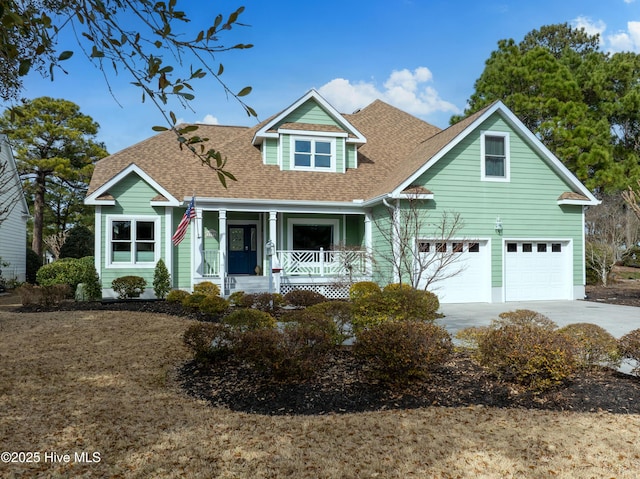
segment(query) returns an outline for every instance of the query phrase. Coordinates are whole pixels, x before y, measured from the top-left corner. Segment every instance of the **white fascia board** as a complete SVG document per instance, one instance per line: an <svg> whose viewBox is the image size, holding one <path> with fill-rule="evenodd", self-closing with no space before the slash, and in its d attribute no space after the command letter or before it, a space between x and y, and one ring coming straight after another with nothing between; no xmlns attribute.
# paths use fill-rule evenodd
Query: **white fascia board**
<svg viewBox="0 0 640 479"><path fill-rule="evenodd" d="M598 205L602 202L601 201L596 199L595 202L591 200L579 200L566 199L562 200L558 200L557 203L559 205L572 205L589 206L593 206Z"/></svg>
<svg viewBox="0 0 640 479"><path fill-rule="evenodd" d="M326 132L311 130L302 130L282 129L278 129L278 133L299 136L305 136L328 137L334 138L341 137L345 138L348 137L348 133L344 132Z"/></svg>
<svg viewBox="0 0 640 479"><path fill-rule="evenodd" d="M352 133L355 137L351 142L366 144L366 139L352 124L318 93L315 89L311 89L304 95L290 106L277 115L260 129L255 133L252 143L255 145L262 143L262 138L269 137L273 137L273 133L268 133L275 125L310 99L317 101L334 120L344 127L348 132Z"/></svg>
<svg viewBox="0 0 640 479"><path fill-rule="evenodd" d="M223 209L227 211L241 211L245 212L266 211L273 211L295 213L364 214L363 202L359 201L343 202L315 201L251 199L223 198L204 198L198 197L197 204L205 210L209 209L214 210Z"/></svg>
<svg viewBox="0 0 640 479"><path fill-rule="evenodd" d="M128 175L132 173L136 174L153 188L160 194L169 200L160 202L157 206L179 206L182 204L175 198L164 188L138 166L132 163L110 179L85 199L84 203L87 205L115 205L115 200L99 200L98 198L103 194L107 193L109 189L124 179ZM151 201L151 206L158 202Z"/></svg>

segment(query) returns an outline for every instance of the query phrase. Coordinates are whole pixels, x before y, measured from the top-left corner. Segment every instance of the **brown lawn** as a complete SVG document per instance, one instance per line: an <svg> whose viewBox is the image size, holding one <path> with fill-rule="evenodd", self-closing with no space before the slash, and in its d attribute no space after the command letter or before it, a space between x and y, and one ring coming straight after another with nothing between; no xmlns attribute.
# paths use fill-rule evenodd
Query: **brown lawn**
<svg viewBox="0 0 640 479"><path fill-rule="evenodd" d="M640 469L640 415L628 415L563 413L482 408L435 408L312 417L250 415L211 407L184 394L175 383L175 368L189 357L180 337L190 321L173 317L144 313L76 312L17 314L4 309L0 311L0 443L1 451L41 453L37 463L0 463L0 477L253 478L468 478L636 478ZM99 452L99 463L77 462L75 454Z"/></svg>

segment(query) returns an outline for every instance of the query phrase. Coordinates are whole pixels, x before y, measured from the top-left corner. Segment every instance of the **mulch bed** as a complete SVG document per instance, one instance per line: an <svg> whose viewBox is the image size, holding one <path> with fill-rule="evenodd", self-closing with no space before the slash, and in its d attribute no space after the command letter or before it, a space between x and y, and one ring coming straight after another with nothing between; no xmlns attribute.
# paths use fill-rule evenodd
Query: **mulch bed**
<svg viewBox="0 0 640 479"><path fill-rule="evenodd" d="M434 372L430 379L401 388L389 388L366 376L366 366L355 361L349 349L345 348L332 353L315 378L291 383L279 383L230 358L205 367L193 361L185 363L179 370L179 381L186 392L215 406L222 406L238 411L271 415L291 414L310 415L345 413L392 409L405 409L435 406L459 407L478 406L585 412L605 411L617 414L640 414L640 378L628 375L606 368L578 373L573 379L543 393L536 394L495 378L478 365L465 353L456 353L448 363ZM136 311L169 314L201 320L216 320L198 312L183 309L181 305L158 301L128 301L120 302L65 303L56 306L55 310L91 310ZM590 288L587 300L640 306L640 290L634 289ZM23 312L42 312L45 308L34 306L23 307L16 309Z"/></svg>

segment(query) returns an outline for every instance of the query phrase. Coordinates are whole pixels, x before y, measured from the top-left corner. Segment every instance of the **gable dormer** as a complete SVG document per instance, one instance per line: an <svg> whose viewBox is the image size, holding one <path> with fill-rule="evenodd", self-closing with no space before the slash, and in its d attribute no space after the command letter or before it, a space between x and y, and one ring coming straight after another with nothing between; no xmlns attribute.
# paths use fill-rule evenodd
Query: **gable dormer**
<svg viewBox="0 0 640 479"><path fill-rule="evenodd" d="M343 173L350 168L357 168L357 149L359 145L366 143L365 137L315 90L311 90L289 107L265 123L256 133L253 139L253 144L261 147L263 164L280 166L280 170L334 172Z"/></svg>

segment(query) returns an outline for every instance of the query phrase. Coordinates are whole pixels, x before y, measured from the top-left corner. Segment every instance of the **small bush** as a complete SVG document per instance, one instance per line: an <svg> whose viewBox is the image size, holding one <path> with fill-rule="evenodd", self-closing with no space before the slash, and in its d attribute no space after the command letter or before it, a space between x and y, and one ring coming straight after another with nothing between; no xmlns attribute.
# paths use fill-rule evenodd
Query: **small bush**
<svg viewBox="0 0 640 479"><path fill-rule="evenodd" d="M193 290L194 293L201 293L208 296L212 295L216 296L220 296L220 290L219 286L209 281L205 281L194 285Z"/></svg>
<svg viewBox="0 0 640 479"><path fill-rule="evenodd" d="M438 316L439 302L437 296L431 292L415 289L405 284L389 284L382 290L377 291L372 287L366 287L366 293L353 296L353 327L356 332L389 321L403 321L407 320L420 321L434 321Z"/></svg>
<svg viewBox="0 0 640 479"><path fill-rule="evenodd" d="M276 321L274 317L265 312L253 309L243 308L242 309L238 309L223 317L221 321L234 329L242 332L257 329L270 329L276 327Z"/></svg>
<svg viewBox="0 0 640 479"><path fill-rule="evenodd" d="M118 299L127 299L139 297L144 291L147 284L146 280L144 278L137 276L130 275L114 279L112 282L112 288L118 295Z"/></svg>
<svg viewBox="0 0 640 479"><path fill-rule="evenodd" d="M299 322L285 324L284 329L266 328L248 330L239 337L236 354L257 369L272 376L276 379L286 381L309 378L315 374L323 364L333 345L330 338L322 331L310 324Z"/></svg>
<svg viewBox="0 0 640 479"><path fill-rule="evenodd" d="M209 315L218 315L222 314L228 310L229 306L229 302L220 296L216 295L209 295L203 299L199 303L198 307L200 310L202 312Z"/></svg>
<svg viewBox="0 0 640 479"><path fill-rule="evenodd" d="M26 283L17 288L17 292L21 299L21 304L25 306L29 305L52 306L58 304L64 300L71 298L73 292L68 284L57 284L46 286L36 286Z"/></svg>
<svg viewBox="0 0 640 479"><path fill-rule="evenodd" d="M460 348L467 350L475 351L479 348L479 343L483 335L487 332L489 328L487 327L477 326L479 327L472 327L464 328L456 332L455 337L460 343Z"/></svg>
<svg viewBox="0 0 640 479"><path fill-rule="evenodd" d="M453 348L450 336L445 329L432 323L417 321L393 321L379 324L358 333L353 353L359 358L366 361L372 375L376 378L388 384L402 384L418 379L425 379L428 374L447 360L452 352Z"/></svg>
<svg viewBox="0 0 640 479"><path fill-rule="evenodd" d="M169 273L167 268L163 260L159 259L155 267L154 272L153 287L156 298L161 299L165 299L165 298L171 289L171 282Z"/></svg>
<svg viewBox="0 0 640 479"><path fill-rule="evenodd" d="M52 263L43 266L37 271L36 278L38 284L42 286L48 286L56 284L68 284L73 291L75 291L79 283L86 283L91 290L91 284L97 284L99 289L101 288L96 271L93 257L85 257L80 259L70 258L61 259Z"/></svg>
<svg viewBox="0 0 640 479"><path fill-rule="evenodd" d="M320 303L307 308L307 312L320 314L332 321L335 326L338 335L337 340L337 344L341 344L353 337L352 323L353 315L353 307L352 303L345 301L328 301L326 302Z"/></svg>
<svg viewBox="0 0 640 479"><path fill-rule="evenodd" d="M376 295L381 293L381 290L377 283L368 281L364 281L362 282L354 283L350 288L349 292L349 296L352 301L357 301L372 295Z"/></svg>
<svg viewBox="0 0 640 479"><path fill-rule="evenodd" d="M243 291L234 291L228 298L229 301L232 306L241 307L245 307L241 305L244 300L245 294L245 292Z"/></svg>
<svg viewBox="0 0 640 479"><path fill-rule="evenodd" d="M283 305L285 301L282 295L278 293L252 293L236 292L231 295L229 299L238 307L245 308L253 308L267 312L272 313Z"/></svg>
<svg viewBox="0 0 640 479"><path fill-rule="evenodd" d="M166 297L166 301L172 303L181 303L191 294L186 291L177 289L176 289L169 291Z"/></svg>
<svg viewBox="0 0 640 479"><path fill-rule="evenodd" d="M620 365L621 357L617 340L603 328L595 324L583 323L577 323L568 325L558 330L571 339L574 345L574 353L578 367L586 369L596 366L605 366L616 368Z"/></svg>
<svg viewBox="0 0 640 479"><path fill-rule="evenodd" d="M573 345L570 339L556 330L529 324L522 325L512 324L497 324L488 328L487 332L480 337L478 352L481 363L500 378L518 383L535 391L541 391L549 388L570 377L574 372L576 365L573 353Z"/></svg>
<svg viewBox="0 0 640 479"><path fill-rule="evenodd" d="M507 325L522 326L529 326L538 327L549 330L553 330L557 329L557 324L544 315L540 313L530 310L522 309L513 311L505 312L499 314L499 320L494 321L495 326Z"/></svg>
<svg viewBox="0 0 640 479"><path fill-rule="evenodd" d="M327 298L321 294L314 291L308 290L299 289L297 290L293 290L284 295L284 299L287 304L298 307L308 307L320 303L327 301Z"/></svg>
<svg viewBox="0 0 640 479"><path fill-rule="evenodd" d="M208 296L202 293L198 293L194 292L193 294L189 294L185 296L182 302L183 307L191 309L198 310L202 301Z"/></svg>
<svg viewBox="0 0 640 479"><path fill-rule="evenodd" d="M619 345L622 356L625 358L636 362L635 366L632 371L633 374L640 375L640 329L636 329L623 336L619 341Z"/></svg>
<svg viewBox="0 0 640 479"><path fill-rule="evenodd" d="M225 326L219 323L199 322L188 327L183 334L183 341L194 353L195 359L202 362L206 362L210 360L223 358L227 356L232 352L234 341L234 336L230 330Z"/></svg>
<svg viewBox="0 0 640 479"><path fill-rule="evenodd" d="M332 345L339 346L344 340L343 336L339 333L337 326L331 318L323 311L314 308L326 303L321 303L305 309L289 311L281 317L281 321L286 324L285 327L291 327L291 325L299 324L304 327L318 332L325 338L330 341Z"/></svg>

